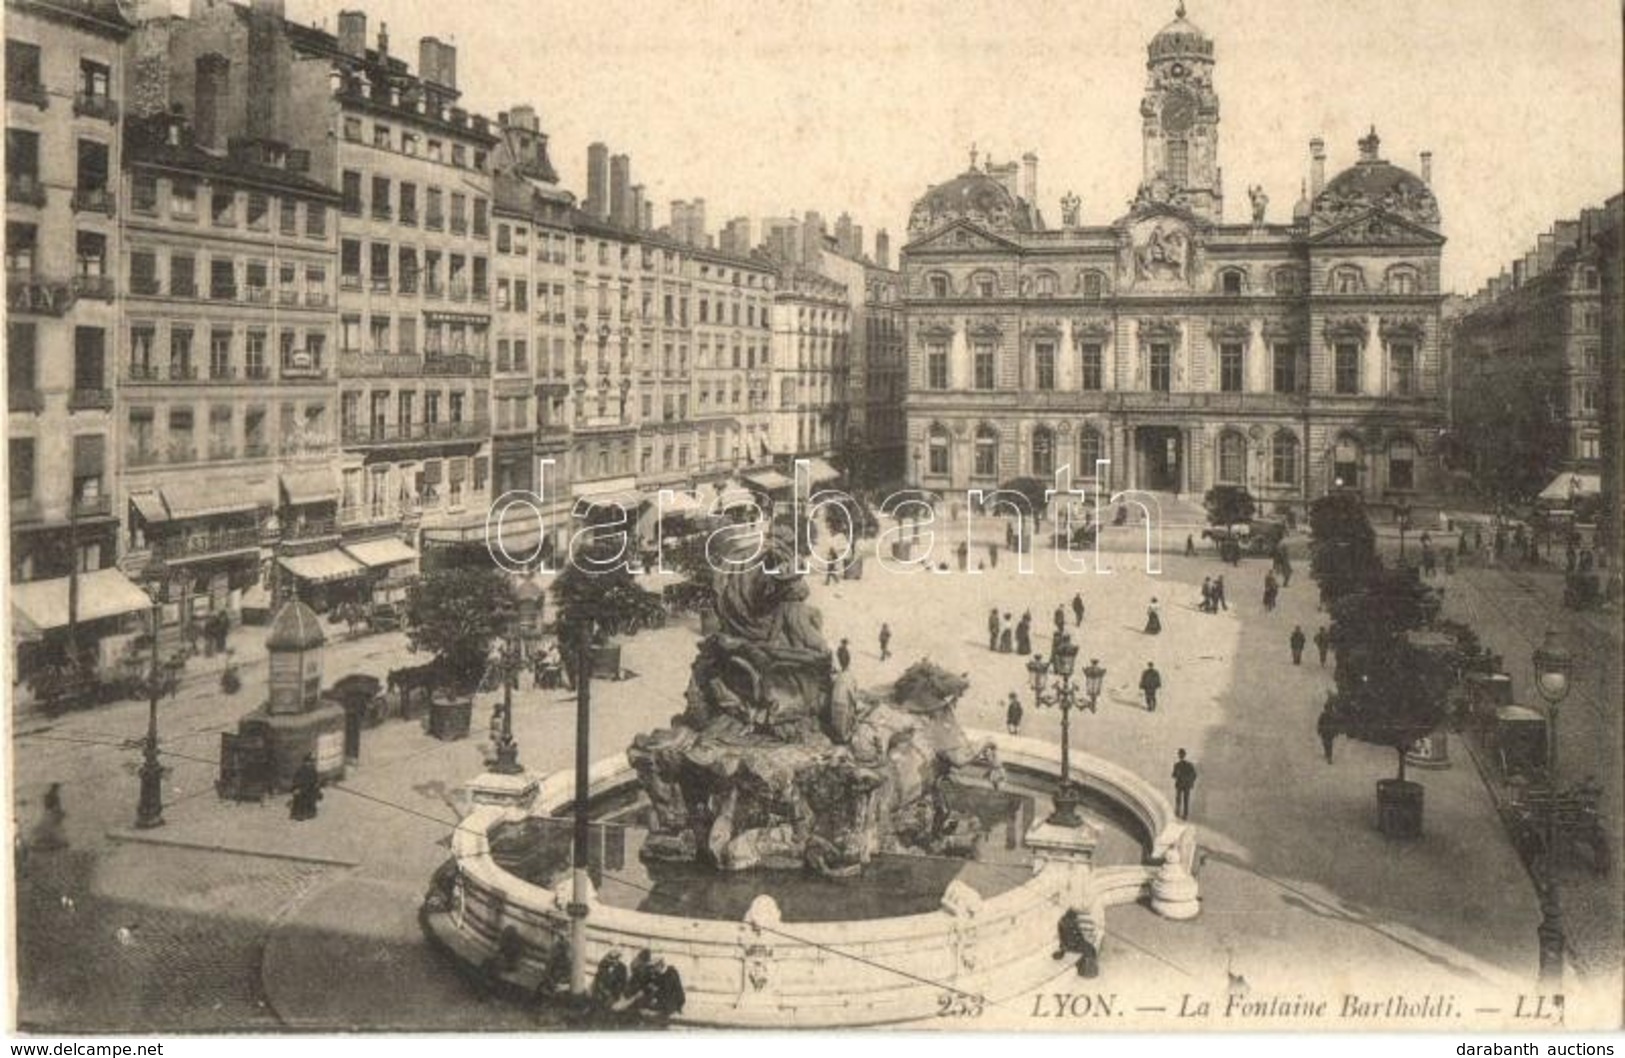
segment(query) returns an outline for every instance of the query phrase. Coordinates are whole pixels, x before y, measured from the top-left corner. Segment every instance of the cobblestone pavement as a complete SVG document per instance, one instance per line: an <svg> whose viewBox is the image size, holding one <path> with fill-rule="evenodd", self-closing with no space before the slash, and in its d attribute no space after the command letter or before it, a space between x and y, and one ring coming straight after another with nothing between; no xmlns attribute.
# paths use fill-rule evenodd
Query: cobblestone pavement
<svg viewBox="0 0 1625 1058"><path fill-rule="evenodd" d="M17 1023L26 1031L252 1031L281 1027L258 987L264 941L281 914L335 873L333 868L205 851L170 849L155 857L149 847L127 846L104 850L35 851L17 873Z"/></svg>

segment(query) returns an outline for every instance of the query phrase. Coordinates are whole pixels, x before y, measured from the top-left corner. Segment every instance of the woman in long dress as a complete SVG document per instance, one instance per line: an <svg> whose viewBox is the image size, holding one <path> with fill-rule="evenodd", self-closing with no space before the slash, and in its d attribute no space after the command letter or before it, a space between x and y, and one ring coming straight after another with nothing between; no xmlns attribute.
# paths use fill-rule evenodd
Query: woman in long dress
<svg viewBox="0 0 1625 1058"><path fill-rule="evenodd" d="M1159 635L1162 629L1160 619L1158 602L1154 597L1147 608L1147 618L1144 633L1150 635Z"/></svg>

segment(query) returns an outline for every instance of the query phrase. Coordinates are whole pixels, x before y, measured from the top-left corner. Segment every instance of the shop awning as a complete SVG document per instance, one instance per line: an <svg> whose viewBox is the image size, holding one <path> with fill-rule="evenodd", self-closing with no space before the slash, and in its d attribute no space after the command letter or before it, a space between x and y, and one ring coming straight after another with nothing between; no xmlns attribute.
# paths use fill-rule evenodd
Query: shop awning
<svg viewBox="0 0 1625 1058"><path fill-rule="evenodd" d="M169 515L160 494L154 491L131 493L130 501L142 519L149 525L161 524L169 520Z"/></svg>
<svg viewBox="0 0 1625 1058"><path fill-rule="evenodd" d="M82 623L147 610L152 603L143 590L117 569L103 569L78 575L77 619ZM13 609L35 629L42 631L68 626L69 620L69 577L11 585L10 591Z"/></svg>
<svg viewBox="0 0 1625 1058"><path fill-rule="evenodd" d="M338 549L330 549L309 554L281 557L279 561L282 567L301 579L315 583L322 583L351 578L365 572L366 567Z"/></svg>
<svg viewBox="0 0 1625 1058"><path fill-rule="evenodd" d="M255 495L239 484L232 484L216 480L203 479L188 481L178 481L163 488L163 498L171 517L178 520L254 511L263 503L269 506L269 500Z"/></svg>
<svg viewBox="0 0 1625 1058"><path fill-rule="evenodd" d="M808 464L809 479L811 484L815 485L837 480L842 476L833 466L823 459L814 457L804 461Z"/></svg>
<svg viewBox="0 0 1625 1058"><path fill-rule="evenodd" d="M768 470L752 471L741 474L742 480L767 492L772 492L790 488L793 484L792 480L776 470Z"/></svg>
<svg viewBox="0 0 1625 1058"><path fill-rule="evenodd" d="M331 502L336 502L340 494L339 486L329 469L311 469L285 473L280 476L281 486L289 504L296 505Z"/></svg>
<svg viewBox="0 0 1625 1058"><path fill-rule="evenodd" d="M577 505L583 501L599 507L618 506L630 513L636 513L644 503L649 502L649 498L636 490L616 490L577 497Z"/></svg>
<svg viewBox="0 0 1625 1058"><path fill-rule="evenodd" d="M388 537L378 539L345 544L341 549L352 558L366 566L375 568L416 560L418 556L416 551L395 537Z"/></svg>
<svg viewBox="0 0 1625 1058"><path fill-rule="evenodd" d="M660 493L656 492L652 501L655 509L661 516L674 515L699 515L707 512L708 506L702 499L686 490L674 488L669 496L661 497Z"/></svg>
<svg viewBox="0 0 1625 1058"><path fill-rule="evenodd" d="M1561 473L1538 495L1540 500L1566 502L1573 498L1600 495L1600 475L1585 473Z"/></svg>

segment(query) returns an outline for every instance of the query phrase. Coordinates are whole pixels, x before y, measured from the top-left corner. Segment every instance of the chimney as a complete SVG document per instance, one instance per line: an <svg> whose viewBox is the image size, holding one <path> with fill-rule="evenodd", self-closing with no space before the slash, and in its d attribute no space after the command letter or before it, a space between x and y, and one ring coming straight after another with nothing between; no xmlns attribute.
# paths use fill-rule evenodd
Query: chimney
<svg viewBox="0 0 1625 1058"><path fill-rule="evenodd" d="M533 106L526 104L512 108L508 115L508 121L510 125L516 128L532 132L539 131L539 119Z"/></svg>
<svg viewBox="0 0 1625 1058"><path fill-rule="evenodd" d="M389 52L389 38L387 28L387 23L381 22L377 36L377 42L376 49L380 60L387 59Z"/></svg>
<svg viewBox="0 0 1625 1058"><path fill-rule="evenodd" d="M224 110L229 89L230 60L219 54L213 52L197 57L195 64L195 93L193 123L196 146L208 149L218 149L224 146Z"/></svg>
<svg viewBox="0 0 1625 1058"><path fill-rule="evenodd" d="M367 17L364 11L344 10L339 13L337 38L339 50L345 54L356 57L362 57L367 49L365 45Z"/></svg>
<svg viewBox="0 0 1625 1058"><path fill-rule="evenodd" d="M878 266L884 269L890 269L889 235L886 229L879 229L875 237L875 259Z"/></svg>
<svg viewBox="0 0 1625 1058"><path fill-rule="evenodd" d="M642 200L642 211L641 224L642 230L648 231L654 229L653 210L653 204L652 200L646 198Z"/></svg>
<svg viewBox="0 0 1625 1058"><path fill-rule="evenodd" d="M618 226L630 228L632 224L629 216L630 196L630 164L629 155L617 154L610 157L609 215L612 222Z"/></svg>
<svg viewBox="0 0 1625 1058"><path fill-rule="evenodd" d="M1431 185L1432 162L1433 155L1431 151L1422 151L1420 154L1421 174L1421 178L1424 184Z"/></svg>
<svg viewBox="0 0 1625 1058"><path fill-rule="evenodd" d="M1326 157L1324 140L1318 136L1310 141L1311 164L1310 193L1311 201L1318 198L1324 187L1325 179L1325 165Z"/></svg>
<svg viewBox="0 0 1625 1058"><path fill-rule="evenodd" d="M628 226L634 229L641 230L647 204L645 200L645 186L640 184L632 186L630 190L629 221Z"/></svg>
<svg viewBox="0 0 1625 1058"><path fill-rule="evenodd" d="M422 80L450 89L456 89L456 46L441 42L437 37L423 37L420 42L419 75Z"/></svg>
<svg viewBox="0 0 1625 1058"><path fill-rule="evenodd" d="M585 212L594 217L604 220L608 210L609 180L609 155L607 146L601 142L595 142L588 147L588 165L586 198L583 207Z"/></svg>
<svg viewBox="0 0 1625 1058"><path fill-rule="evenodd" d="M1037 176L1038 156L1033 152L1029 151L1023 155L1022 162L1021 197L1030 203L1036 203L1038 191L1037 184Z"/></svg>
<svg viewBox="0 0 1625 1058"><path fill-rule="evenodd" d="M279 20L285 20L285 0L252 0L251 7L251 12L257 14L264 14Z"/></svg>

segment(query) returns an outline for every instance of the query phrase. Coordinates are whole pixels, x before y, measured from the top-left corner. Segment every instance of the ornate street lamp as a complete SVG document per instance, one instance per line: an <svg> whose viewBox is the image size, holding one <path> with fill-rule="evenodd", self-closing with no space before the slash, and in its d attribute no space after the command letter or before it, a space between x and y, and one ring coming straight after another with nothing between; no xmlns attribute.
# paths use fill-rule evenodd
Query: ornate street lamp
<svg viewBox="0 0 1625 1058"><path fill-rule="evenodd" d="M1092 685L1093 693L1086 705L1078 701L1078 690L1072 682L1078 647L1064 636L1058 639L1053 649L1051 661L1046 663L1042 656L1036 655L1026 665L1037 708L1053 707L1061 709L1061 775L1053 798L1054 810L1046 822L1057 826L1078 827L1083 823L1077 811L1082 792L1072 781L1070 775L1070 713L1075 708L1095 709L1099 691L1099 679L1103 679L1105 673L1094 661L1085 673L1087 692ZM1093 685L1088 682L1091 672L1099 674ZM1053 673L1054 683L1049 682Z"/></svg>
<svg viewBox="0 0 1625 1058"><path fill-rule="evenodd" d="M1551 796L1547 808L1545 852L1540 885L1541 921L1537 929L1539 953L1539 975L1542 986L1556 992L1561 990L1565 942L1556 873L1557 859L1558 817L1555 802L1555 786L1557 779L1557 728L1560 706L1569 691L1573 659L1555 630L1548 629L1541 645L1533 652L1532 661L1537 691L1547 704L1547 770Z"/></svg>
<svg viewBox="0 0 1625 1058"><path fill-rule="evenodd" d="M164 825L161 783L163 770L158 753L157 709L160 692L159 629L161 622L161 605L156 588L151 594L151 664L148 685L149 707L148 727L144 747L144 760L139 772L140 783L137 815L134 825L136 829L151 829Z"/></svg>

